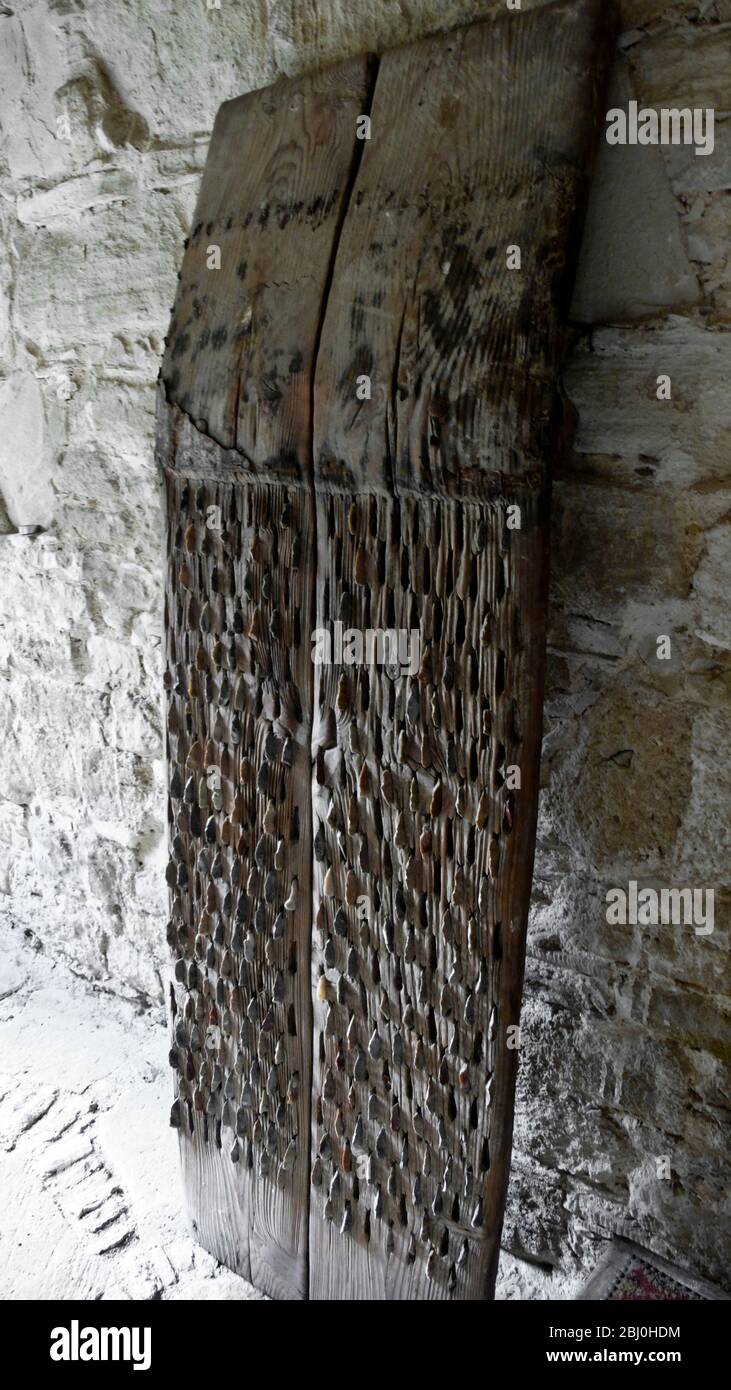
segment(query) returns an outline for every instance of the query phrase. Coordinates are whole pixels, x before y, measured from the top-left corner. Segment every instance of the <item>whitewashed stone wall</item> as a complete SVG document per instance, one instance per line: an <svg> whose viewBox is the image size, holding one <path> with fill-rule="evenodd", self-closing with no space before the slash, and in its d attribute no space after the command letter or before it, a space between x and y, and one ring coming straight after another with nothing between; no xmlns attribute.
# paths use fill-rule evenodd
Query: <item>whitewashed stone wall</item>
<svg viewBox="0 0 731 1390"><path fill-rule="evenodd" d="M614 82L617 101L716 107L716 153L700 160L686 149L601 150L574 308L577 330L565 380L580 417L574 455L557 473L544 791L527 978L515 1168L506 1233L507 1247L545 1266L576 1270L594 1259L599 1233L621 1230L714 1279L728 1266L729 1174L724 1158L729 1046L725 910L729 895L729 558L731 122L731 0L622 0L624 32ZM220 0L220 10L198 0L21 0L0 7L0 50L3 126L0 166L0 908L34 944L110 990L156 1005L166 967L162 734L160 714L161 525L152 451L153 388L212 118L221 101L290 73L501 9L502 0ZM633 878L650 885L715 887L717 926L709 938L685 929L606 926L605 892ZM656 400L656 377L672 374L673 401ZM660 633L672 635L672 661L655 659ZM671 1176L658 1179L657 1159L666 1157Z"/></svg>

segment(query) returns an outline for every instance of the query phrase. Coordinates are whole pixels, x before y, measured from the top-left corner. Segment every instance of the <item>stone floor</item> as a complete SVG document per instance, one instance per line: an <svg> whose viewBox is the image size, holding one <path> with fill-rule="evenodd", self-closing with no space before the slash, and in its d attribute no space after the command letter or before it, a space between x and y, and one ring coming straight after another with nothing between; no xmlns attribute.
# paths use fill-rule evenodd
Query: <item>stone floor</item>
<svg viewBox="0 0 731 1390"><path fill-rule="evenodd" d="M36 935L0 926L0 1027L3 1045L0 1075L0 1132L3 1208L0 1224L0 1299L100 1299L257 1300L261 1294L219 1264L191 1240L182 1212L175 1137L166 1124L170 1091L162 1013L136 1010L132 1004L74 975L62 961L54 960ZM577 1291L571 1283L504 1254L497 1296L503 1299L572 1298Z"/></svg>

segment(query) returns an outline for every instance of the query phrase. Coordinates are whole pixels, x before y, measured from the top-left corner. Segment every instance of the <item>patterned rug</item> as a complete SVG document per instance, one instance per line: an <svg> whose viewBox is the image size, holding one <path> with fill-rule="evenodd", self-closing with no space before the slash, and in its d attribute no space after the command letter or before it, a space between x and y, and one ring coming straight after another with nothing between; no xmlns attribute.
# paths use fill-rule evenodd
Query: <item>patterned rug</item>
<svg viewBox="0 0 731 1390"><path fill-rule="evenodd" d="M607 1301L704 1301L703 1296L643 1259L629 1254L623 1267L617 1275L607 1296Z"/></svg>

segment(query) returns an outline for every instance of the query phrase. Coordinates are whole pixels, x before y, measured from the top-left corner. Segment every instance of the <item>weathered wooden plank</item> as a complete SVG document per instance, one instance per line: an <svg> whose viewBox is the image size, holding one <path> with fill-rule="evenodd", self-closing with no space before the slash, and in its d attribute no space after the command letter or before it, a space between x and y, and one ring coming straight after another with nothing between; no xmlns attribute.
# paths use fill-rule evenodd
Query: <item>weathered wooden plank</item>
<svg viewBox="0 0 731 1390"><path fill-rule="evenodd" d="M512 14L387 54L380 63L371 110L372 126L340 239L317 362L314 423L318 629L399 629L418 632L421 657L411 675L337 659L316 673L314 744L314 1027L310 1296L317 1299L427 1299L492 1297L511 1149L519 1016L537 808L547 584L548 468L564 427L556 371L611 31L601 0L568 0L530 15ZM357 400L356 378L370 377L372 399ZM510 246L521 250L522 269L506 268Z"/></svg>
<svg viewBox="0 0 731 1390"><path fill-rule="evenodd" d="M317 363L315 441L319 488L400 490L483 500L503 477L532 472L542 480L555 421L556 382L595 136L595 115L604 85L612 32L612 6L601 0L563 0L533 13L514 12L385 53L380 61L371 109L372 135L365 148L342 231ZM373 378L372 400L355 400L355 379L364 372ZM509 269L509 247L520 248L521 269Z"/></svg>
<svg viewBox="0 0 731 1390"><path fill-rule="evenodd" d="M355 136L357 115L369 107L370 60L363 57L223 103L217 114L174 309L161 373L167 396L197 423L201 432L226 448L236 447L269 481L287 472L296 476L311 474L311 415L312 373L332 255L359 148Z"/></svg>
<svg viewBox="0 0 731 1390"><path fill-rule="evenodd" d="M186 1202L197 1238L217 1257L278 1299L307 1297L308 1158L311 1084L311 1008L309 974L312 848L310 774L314 520L311 445L312 373L331 258L351 176L356 116L368 105L368 73L365 59L226 103L217 119L175 307L158 401L158 460L165 476L168 568L166 608L171 917L167 935L176 960L171 1054L178 1090L171 1120L178 1125Z"/></svg>

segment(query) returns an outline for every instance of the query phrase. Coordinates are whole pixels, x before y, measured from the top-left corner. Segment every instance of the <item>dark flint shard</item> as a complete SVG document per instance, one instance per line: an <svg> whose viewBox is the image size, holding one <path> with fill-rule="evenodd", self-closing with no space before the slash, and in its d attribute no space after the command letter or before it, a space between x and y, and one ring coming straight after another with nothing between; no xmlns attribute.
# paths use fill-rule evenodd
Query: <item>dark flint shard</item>
<svg viewBox="0 0 731 1390"><path fill-rule="evenodd" d="M333 927L336 934L343 937L347 935L347 929L348 925L347 914L341 905L336 913L334 918Z"/></svg>
<svg viewBox="0 0 731 1390"><path fill-rule="evenodd" d="M201 849L198 855L196 863L197 872L204 876L208 874L210 870L210 865L209 856L205 849Z"/></svg>

